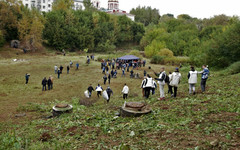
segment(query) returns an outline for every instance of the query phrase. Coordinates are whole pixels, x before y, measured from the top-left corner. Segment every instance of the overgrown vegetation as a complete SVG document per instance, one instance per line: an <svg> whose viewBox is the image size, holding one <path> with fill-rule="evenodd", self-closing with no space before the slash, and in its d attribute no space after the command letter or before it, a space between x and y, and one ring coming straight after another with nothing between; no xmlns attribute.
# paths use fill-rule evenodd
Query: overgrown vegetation
<svg viewBox="0 0 240 150"><path fill-rule="evenodd" d="M155 25L150 25L146 28L146 32L144 36L141 41L141 49L145 50L146 56L150 58L158 54L161 49L167 48L173 52L175 56L189 56L196 65L207 64L214 67L227 67L232 63L238 61L240 57L239 42L240 36L240 23L239 18L235 17L230 17L223 15L216 16L212 18L200 20L200 19L190 17L189 15L179 15L177 19L167 16L165 16L159 20L161 20L159 24ZM156 59L157 57L152 58Z"/></svg>

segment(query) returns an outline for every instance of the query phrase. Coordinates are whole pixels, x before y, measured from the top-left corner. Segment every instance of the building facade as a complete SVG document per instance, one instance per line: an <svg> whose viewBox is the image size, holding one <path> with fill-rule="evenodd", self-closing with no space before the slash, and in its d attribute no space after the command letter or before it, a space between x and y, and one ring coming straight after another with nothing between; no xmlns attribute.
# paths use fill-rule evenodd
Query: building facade
<svg viewBox="0 0 240 150"><path fill-rule="evenodd" d="M30 9L35 8L36 8L43 12L48 12L52 10L52 7L53 3L57 0L21 0L24 6ZM83 0L73 0L74 5L73 6L72 8L75 10L84 10L85 8L83 2ZM94 7L99 9L100 7L100 1L98 0L91 0L92 4Z"/></svg>
<svg viewBox="0 0 240 150"><path fill-rule="evenodd" d="M119 0L108 0L108 6L107 13L120 16L125 15L133 21L135 21L135 15L125 12L127 11L121 10L119 8Z"/></svg>

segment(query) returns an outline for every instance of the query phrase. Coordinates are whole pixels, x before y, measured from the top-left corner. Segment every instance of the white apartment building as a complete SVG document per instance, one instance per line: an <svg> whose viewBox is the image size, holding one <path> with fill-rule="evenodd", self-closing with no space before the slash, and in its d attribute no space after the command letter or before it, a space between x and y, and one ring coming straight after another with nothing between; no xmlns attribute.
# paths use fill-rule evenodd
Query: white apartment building
<svg viewBox="0 0 240 150"><path fill-rule="evenodd" d="M38 9L43 12L48 12L52 10L53 1L54 2L57 0L21 0L24 6L30 9L33 8L33 7ZM81 10L79 9L84 10L85 8L83 2L83 0L73 0L74 2L73 9L76 10ZM93 6L97 8L100 8L100 1L98 0L93 0L91 1Z"/></svg>
<svg viewBox="0 0 240 150"><path fill-rule="evenodd" d="M38 9L42 11L43 12L48 12L52 10L52 5L55 0L22 0L23 5L28 8L30 9L33 8L33 7Z"/></svg>

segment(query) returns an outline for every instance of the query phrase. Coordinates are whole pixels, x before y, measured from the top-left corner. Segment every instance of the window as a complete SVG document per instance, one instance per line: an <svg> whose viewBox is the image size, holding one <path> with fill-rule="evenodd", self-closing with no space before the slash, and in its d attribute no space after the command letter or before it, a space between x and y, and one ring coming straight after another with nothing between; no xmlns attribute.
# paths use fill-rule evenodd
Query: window
<svg viewBox="0 0 240 150"><path fill-rule="evenodd" d="M26 4L25 5L28 9L28 4Z"/></svg>
<svg viewBox="0 0 240 150"><path fill-rule="evenodd" d="M43 3L45 3L45 0L43 0Z"/></svg>
<svg viewBox="0 0 240 150"><path fill-rule="evenodd" d="M45 9L45 6L43 6L43 9Z"/></svg>
<svg viewBox="0 0 240 150"><path fill-rule="evenodd" d="M49 3L48 5L49 9L51 6Z"/></svg>

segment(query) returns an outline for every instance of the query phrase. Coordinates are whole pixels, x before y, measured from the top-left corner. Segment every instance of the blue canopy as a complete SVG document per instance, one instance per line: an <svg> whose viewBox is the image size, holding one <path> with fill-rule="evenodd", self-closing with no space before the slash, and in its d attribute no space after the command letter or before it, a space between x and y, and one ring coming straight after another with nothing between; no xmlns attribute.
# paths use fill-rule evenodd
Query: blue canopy
<svg viewBox="0 0 240 150"><path fill-rule="evenodd" d="M139 60L140 58L133 55L128 55L118 58L118 60L128 60L126 61L131 60Z"/></svg>

